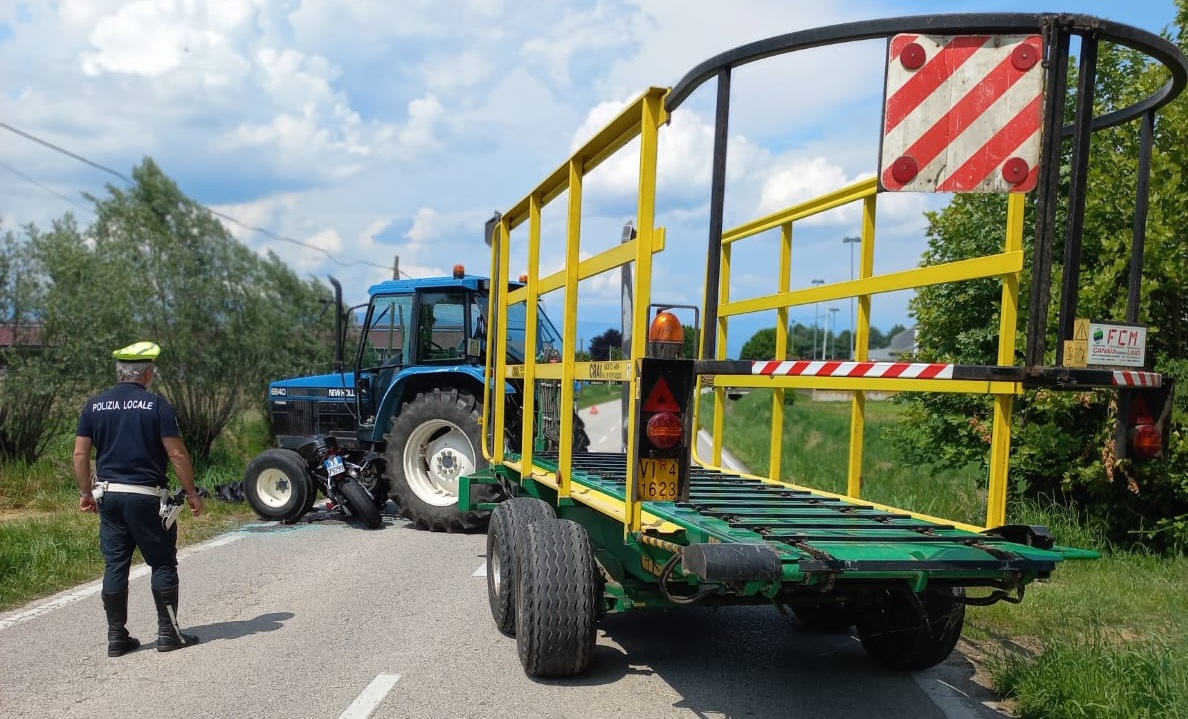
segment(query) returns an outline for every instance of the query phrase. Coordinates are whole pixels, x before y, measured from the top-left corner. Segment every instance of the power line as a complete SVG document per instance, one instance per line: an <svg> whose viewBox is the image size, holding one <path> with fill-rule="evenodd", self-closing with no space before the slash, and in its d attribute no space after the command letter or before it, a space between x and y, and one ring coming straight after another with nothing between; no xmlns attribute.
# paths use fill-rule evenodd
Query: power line
<svg viewBox="0 0 1188 719"><path fill-rule="evenodd" d="M82 210L89 212L94 213L93 209L79 203L73 199L57 191L29 176L21 172L10 165L0 160L0 165L15 175L25 180L47 192L56 196Z"/></svg>
<svg viewBox="0 0 1188 719"><path fill-rule="evenodd" d="M119 172L110 168L104 166L43 139L26 132L4 122L0 122L0 126L31 141L42 145L102 171L109 173L123 180L129 184L135 184L131 179Z"/></svg>
<svg viewBox="0 0 1188 719"><path fill-rule="evenodd" d="M357 265L365 265L387 270L387 266L364 260L343 261L325 249L288 237L278 235L262 228L250 226L227 214L201 204L196 203L212 214L249 231L258 232L278 241L288 242L323 254L329 259L337 264L346 267ZM57 152L102 171L113 175L129 185L136 185L135 181L120 172L4 122L0 121L0 127ZM68 201L77 206L82 206L5 164L5 167L19 176ZM83 207L89 211L93 210Z"/></svg>

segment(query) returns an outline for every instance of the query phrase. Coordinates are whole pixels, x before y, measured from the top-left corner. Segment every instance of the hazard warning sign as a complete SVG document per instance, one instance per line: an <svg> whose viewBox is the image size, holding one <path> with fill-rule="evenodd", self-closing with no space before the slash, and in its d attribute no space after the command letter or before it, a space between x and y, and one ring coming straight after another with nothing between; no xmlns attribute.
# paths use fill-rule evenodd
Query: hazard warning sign
<svg viewBox="0 0 1188 719"><path fill-rule="evenodd" d="M666 412L681 413L681 406L677 401L666 379L662 375L656 382L642 406L644 412Z"/></svg>
<svg viewBox="0 0 1188 719"><path fill-rule="evenodd" d="M1037 185L1044 91L1042 60L1045 46L1040 35L943 36L900 34L890 40L886 80L883 137L879 176L882 188L894 191L956 192L1027 192Z"/></svg>

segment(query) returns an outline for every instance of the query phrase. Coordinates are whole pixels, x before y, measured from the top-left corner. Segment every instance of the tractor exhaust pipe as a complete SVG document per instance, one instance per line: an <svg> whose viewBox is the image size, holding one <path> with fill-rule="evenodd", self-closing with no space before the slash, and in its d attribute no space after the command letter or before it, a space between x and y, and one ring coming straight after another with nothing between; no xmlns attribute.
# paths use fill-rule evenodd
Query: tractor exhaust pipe
<svg viewBox="0 0 1188 719"><path fill-rule="evenodd" d="M339 373L343 372L344 358L344 338L342 292L342 288L340 282L335 278L330 275L329 280L333 286L335 291L334 301L335 307L335 341L334 372Z"/></svg>

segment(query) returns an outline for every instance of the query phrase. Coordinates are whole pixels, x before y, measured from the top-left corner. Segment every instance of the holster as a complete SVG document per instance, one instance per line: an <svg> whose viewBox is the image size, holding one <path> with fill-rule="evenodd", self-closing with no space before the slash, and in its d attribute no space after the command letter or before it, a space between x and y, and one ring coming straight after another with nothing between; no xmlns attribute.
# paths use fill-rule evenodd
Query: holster
<svg viewBox="0 0 1188 719"><path fill-rule="evenodd" d="M174 525L186 502L185 497L184 490L180 490L175 493L162 498L159 510L159 514L162 520L162 525L165 530L169 530Z"/></svg>

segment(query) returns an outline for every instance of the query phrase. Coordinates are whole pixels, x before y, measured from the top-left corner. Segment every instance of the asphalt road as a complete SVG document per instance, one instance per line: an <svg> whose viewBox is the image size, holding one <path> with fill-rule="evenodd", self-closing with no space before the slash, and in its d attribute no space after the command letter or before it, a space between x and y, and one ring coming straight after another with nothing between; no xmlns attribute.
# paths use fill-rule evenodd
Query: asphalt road
<svg viewBox="0 0 1188 719"><path fill-rule="evenodd" d="M346 523L340 516L322 513L292 527L258 522L181 553L181 624L203 640L198 646L166 654L154 651L155 619L146 572L136 569L131 587L130 628L147 646L121 658L108 658L97 582L0 615L0 717L284 717L288 719L335 717L590 717L762 717L959 719L1001 717L984 703L991 698L971 680L973 665L959 653L935 670L911 675L886 671L871 662L853 636L807 632L794 619L769 608L687 609L606 616L600 624L596 657L590 673L576 679L540 681L528 678L519 666L514 639L499 634L489 615L484 574L485 536L418 532L391 516L374 532Z"/></svg>

